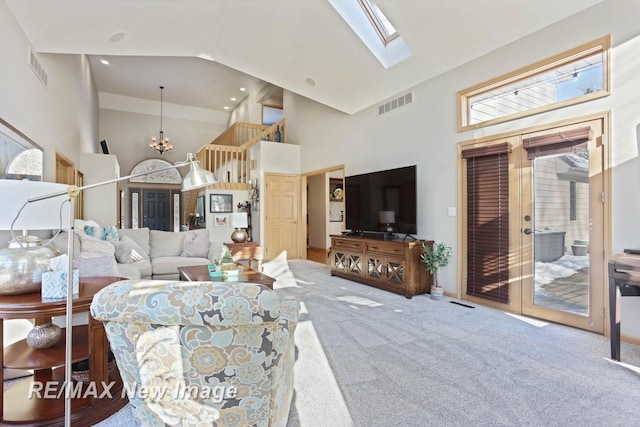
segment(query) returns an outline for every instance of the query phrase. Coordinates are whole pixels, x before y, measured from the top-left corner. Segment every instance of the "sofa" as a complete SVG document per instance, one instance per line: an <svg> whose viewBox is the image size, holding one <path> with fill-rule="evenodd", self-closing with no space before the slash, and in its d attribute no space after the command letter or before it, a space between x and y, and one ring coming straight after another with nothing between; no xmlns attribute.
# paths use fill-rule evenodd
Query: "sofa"
<svg viewBox="0 0 640 427"><path fill-rule="evenodd" d="M74 259L82 277L93 276L118 276L130 279L154 279L179 280L178 267L211 264L218 254L213 251L214 244L209 239L209 231L204 229L176 232L153 230L148 228L128 229L117 229L113 227L102 227L77 222L75 228ZM54 241L54 245L63 253L67 253L67 233L61 233Z"/></svg>
<svg viewBox="0 0 640 427"><path fill-rule="evenodd" d="M177 280L179 276L177 269L179 267L211 264L218 254L213 253L212 244L209 240L209 231L204 229L180 232L173 232L152 230L145 228L137 229L119 229L118 234L121 242L127 237L134 241L149 257L142 260L126 263L121 262L125 257L119 257L119 252L116 246L117 269L121 276L132 279L144 279ZM198 244L197 239L202 239L202 244ZM194 243L190 249L189 242Z"/></svg>
<svg viewBox="0 0 640 427"><path fill-rule="evenodd" d="M95 294L89 313L103 324L126 390L145 390L149 393L132 393L128 396L134 415L141 426L179 425L236 426L286 426L293 393L293 369L295 358L294 332L299 318L299 303L293 298L280 299L276 292L259 285L240 283L184 282L137 280L128 280L115 283Z"/></svg>

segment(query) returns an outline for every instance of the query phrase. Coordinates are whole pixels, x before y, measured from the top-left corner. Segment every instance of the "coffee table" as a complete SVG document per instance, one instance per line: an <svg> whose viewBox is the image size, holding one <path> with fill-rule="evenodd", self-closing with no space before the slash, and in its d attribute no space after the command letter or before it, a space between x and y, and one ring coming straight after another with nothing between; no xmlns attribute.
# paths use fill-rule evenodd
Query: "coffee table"
<svg viewBox="0 0 640 427"><path fill-rule="evenodd" d="M239 274L232 276L210 277L208 273L208 265L180 267L178 269L180 276L180 280L187 281L200 281L223 282L227 282L231 283L236 282L241 282L259 284L266 286L272 290L275 279L250 268L242 264L238 264Z"/></svg>

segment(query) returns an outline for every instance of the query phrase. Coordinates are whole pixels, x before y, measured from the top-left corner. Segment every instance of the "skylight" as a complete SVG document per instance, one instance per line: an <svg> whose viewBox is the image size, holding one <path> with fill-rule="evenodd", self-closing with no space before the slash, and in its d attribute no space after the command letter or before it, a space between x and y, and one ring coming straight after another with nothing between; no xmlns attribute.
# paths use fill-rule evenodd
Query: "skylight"
<svg viewBox="0 0 640 427"><path fill-rule="evenodd" d="M347 23L355 33L384 67L388 68L399 63L411 56L412 52L393 26L372 0L327 0Z"/></svg>
<svg viewBox="0 0 640 427"><path fill-rule="evenodd" d="M386 45L399 36L395 28L388 19L378 7L373 0L358 0L370 21L374 28L381 38L385 46Z"/></svg>

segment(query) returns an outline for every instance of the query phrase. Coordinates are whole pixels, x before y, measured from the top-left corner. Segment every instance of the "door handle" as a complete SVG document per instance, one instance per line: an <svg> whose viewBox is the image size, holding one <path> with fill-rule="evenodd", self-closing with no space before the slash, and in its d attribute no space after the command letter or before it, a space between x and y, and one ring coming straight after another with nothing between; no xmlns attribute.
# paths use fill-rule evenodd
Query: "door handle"
<svg viewBox="0 0 640 427"><path fill-rule="evenodd" d="M527 235L534 233L533 232L530 228L526 228L523 230L524 234L528 234Z"/></svg>

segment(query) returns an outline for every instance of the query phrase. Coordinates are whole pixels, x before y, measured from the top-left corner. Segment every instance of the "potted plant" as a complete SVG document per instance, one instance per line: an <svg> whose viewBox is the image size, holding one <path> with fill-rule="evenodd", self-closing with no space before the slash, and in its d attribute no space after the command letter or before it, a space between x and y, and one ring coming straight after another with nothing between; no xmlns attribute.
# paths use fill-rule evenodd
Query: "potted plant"
<svg viewBox="0 0 640 427"><path fill-rule="evenodd" d="M441 242L433 245L433 247L423 244L422 245L421 261L425 264L428 271L433 277L430 293L433 300L440 300L443 294L443 289L440 285L438 279L438 271L439 269L448 265L451 254L452 248Z"/></svg>
<svg viewBox="0 0 640 427"><path fill-rule="evenodd" d="M213 272L221 272L222 276L237 275L238 273L238 268L236 264L233 260L231 250L225 246L222 247L220 258L216 259L214 263L214 267ZM211 275L212 272L210 268L209 274Z"/></svg>

